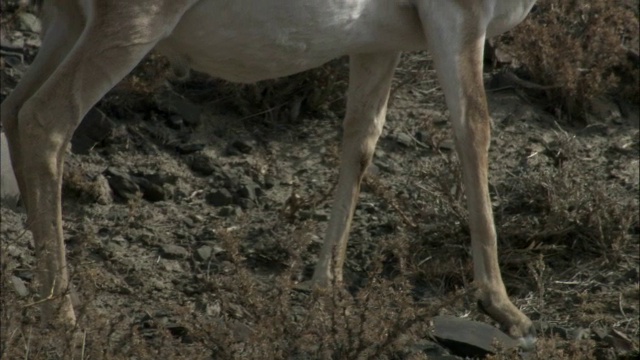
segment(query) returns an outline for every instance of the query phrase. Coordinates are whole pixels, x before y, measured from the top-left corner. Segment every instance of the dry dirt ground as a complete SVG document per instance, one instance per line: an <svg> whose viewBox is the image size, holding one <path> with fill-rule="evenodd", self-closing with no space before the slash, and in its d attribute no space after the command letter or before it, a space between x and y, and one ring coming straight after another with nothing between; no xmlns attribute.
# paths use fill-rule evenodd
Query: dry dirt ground
<svg viewBox="0 0 640 360"><path fill-rule="evenodd" d="M171 81L148 92L135 85L155 74L148 62L101 102L85 122L100 130L80 129L67 160L63 199L65 236L82 331L71 337L38 330L37 298L32 284L34 261L32 235L24 230L24 210L2 206L1 355L8 359L157 359L386 358L392 359L455 358L432 340L431 317L444 314L491 322L476 309L471 295L472 267L464 198L444 102L427 56L417 54L406 58L398 72L387 124L363 186L349 242L345 289L339 288L327 295L297 291L295 284L310 277L327 222L337 171L341 103L312 113L297 111L298 97L278 110L251 116L240 115L211 93L221 84L200 76L183 82ZM510 296L539 326L540 341L534 354L497 353L494 358L636 358L639 332L638 107L615 99L601 99L586 125L569 122L560 112L551 112L538 100L489 68L486 75L491 113L494 121L491 149L490 186L499 237L501 266ZM25 39L22 59L6 46L2 54L2 100L9 94L26 69L39 43L28 29L13 28L2 35L16 44Z"/></svg>

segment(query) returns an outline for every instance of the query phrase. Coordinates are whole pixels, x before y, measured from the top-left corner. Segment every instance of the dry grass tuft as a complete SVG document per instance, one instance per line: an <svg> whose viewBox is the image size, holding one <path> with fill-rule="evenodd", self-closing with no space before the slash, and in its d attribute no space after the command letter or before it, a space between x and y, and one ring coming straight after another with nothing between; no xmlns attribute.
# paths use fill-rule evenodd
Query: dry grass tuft
<svg viewBox="0 0 640 360"><path fill-rule="evenodd" d="M534 82L553 87L545 91L546 100L550 105L550 110L570 118L583 119L589 110L590 103L595 97L605 95L623 95L636 104L640 98L640 62L638 58L639 25L637 2L634 8L632 1L621 1L613 2L604 0L588 1L540 0L526 20L512 31L502 36L501 41L507 50L514 53Z"/></svg>

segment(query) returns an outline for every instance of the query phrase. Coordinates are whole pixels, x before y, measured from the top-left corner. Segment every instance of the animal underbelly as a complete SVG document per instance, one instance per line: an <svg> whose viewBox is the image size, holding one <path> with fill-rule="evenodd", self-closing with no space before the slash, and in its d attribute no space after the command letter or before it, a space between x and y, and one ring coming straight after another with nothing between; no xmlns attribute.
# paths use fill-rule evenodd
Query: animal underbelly
<svg viewBox="0 0 640 360"><path fill-rule="evenodd" d="M237 39L229 39L225 41L204 41L202 46L194 47L187 47L183 44L179 47L166 47L161 44L158 49L179 66L185 66L227 80L237 82L252 82L285 76L299 72L319 66L328 61L343 54L334 51L308 52L304 44L278 44L263 38L248 42L244 42Z"/></svg>
<svg viewBox="0 0 640 360"><path fill-rule="evenodd" d="M394 1L382 0L335 0L331 1L301 0L201 0L185 13L171 34L158 45L157 49L172 60L199 71L228 80L238 82L252 82L289 75L319 66L332 59L349 53L391 50L398 50L398 43L406 43L408 48L420 41L413 16L406 8L399 7Z"/></svg>

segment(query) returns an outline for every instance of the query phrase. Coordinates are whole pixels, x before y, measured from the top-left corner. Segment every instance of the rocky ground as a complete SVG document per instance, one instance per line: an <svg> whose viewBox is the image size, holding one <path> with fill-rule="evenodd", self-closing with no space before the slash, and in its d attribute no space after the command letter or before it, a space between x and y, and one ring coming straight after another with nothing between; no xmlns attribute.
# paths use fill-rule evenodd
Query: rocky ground
<svg viewBox="0 0 640 360"><path fill-rule="evenodd" d="M446 109L428 57L418 54L406 57L398 72L386 127L363 185L349 244L345 287L323 294L298 291L295 284L310 278L328 219L339 154L340 111L329 107L311 113L297 110L298 100L282 104L285 110L241 115L211 94L219 83L198 75L188 81L170 81L148 90L136 85L153 77L157 59L151 58L89 113L76 134L66 164L63 205L67 248L83 336L80 340L38 330L37 298L31 283L34 260L31 234L24 231L25 212L5 202L1 210L2 282L2 358L200 359L342 358L454 359L460 356L483 356L487 353L469 346L470 338L451 341L459 333L493 333L481 324L452 321L447 315L491 324L491 320L478 312L468 291L472 276L467 217ZM616 97L596 100L586 124L576 124L515 82L508 72L488 69L486 76L493 127L490 180L505 283L514 302L538 324L540 338L536 351L518 355L507 346L490 357L631 359L638 355L639 313L639 108ZM4 100L24 74L39 45L36 18L2 12L1 95ZM445 327L460 329L447 336Z"/></svg>

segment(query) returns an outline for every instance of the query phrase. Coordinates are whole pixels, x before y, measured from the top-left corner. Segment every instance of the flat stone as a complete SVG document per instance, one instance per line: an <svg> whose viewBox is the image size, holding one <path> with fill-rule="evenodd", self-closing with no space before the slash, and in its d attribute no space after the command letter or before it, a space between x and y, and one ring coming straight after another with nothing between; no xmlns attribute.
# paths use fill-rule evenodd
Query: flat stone
<svg viewBox="0 0 640 360"><path fill-rule="evenodd" d="M15 52L21 54L23 50L25 44L25 40L23 36L16 37L12 37L2 36L0 39L0 46L3 50L11 52Z"/></svg>
<svg viewBox="0 0 640 360"><path fill-rule="evenodd" d="M220 171L220 169L216 162L216 160L210 156L203 153L197 153L192 155L189 163L191 169L195 172L205 176L208 176Z"/></svg>
<svg viewBox="0 0 640 360"><path fill-rule="evenodd" d="M172 115L176 115L180 116L184 124L191 126L195 126L200 123L202 110L200 106L194 104L188 100L171 91L165 91L154 96L157 108ZM172 121L176 120L175 116Z"/></svg>
<svg viewBox="0 0 640 360"><path fill-rule="evenodd" d="M238 194L241 198L248 199L252 201L257 201L257 196L261 194L262 193L261 189L259 185L251 181L250 181L243 183L238 191Z"/></svg>
<svg viewBox="0 0 640 360"><path fill-rule="evenodd" d="M161 246L161 252L163 256L163 257L171 259L172 258L185 258L189 256L189 251L185 248L181 246L170 244L166 245Z"/></svg>
<svg viewBox="0 0 640 360"><path fill-rule="evenodd" d="M438 316L433 318L434 328L434 335L438 342L449 349L454 355L463 356L484 358L486 355L495 353L494 343L498 342L504 350L519 347L519 342L493 326L480 322L458 318L450 316Z"/></svg>
<svg viewBox="0 0 640 360"><path fill-rule="evenodd" d="M228 152L233 153L235 149L238 152L242 154L249 154L253 151L254 147L254 146L253 142L244 140L234 140L230 145L230 149L228 149Z"/></svg>
<svg viewBox="0 0 640 360"><path fill-rule="evenodd" d="M213 248L210 246L205 245L200 247L196 250L196 255L199 260L204 261L208 260L211 256L213 252Z"/></svg>
<svg viewBox="0 0 640 360"><path fill-rule="evenodd" d="M126 200L131 200L135 198L140 191L140 187L136 183L129 174L114 168L107 168L104 174L108 181L109 185L115 194Z"/></svg>
<svg viewBox="0 0 640 360"><path fill-rule="evenodd" d="M407 147L411 147L414 145L414 141L412 137L408 134L403 132L396 134L396 141L400 144Z"/></svg>
<svg viewBox="0 0 640 360"><path fill-rule="evenodd" d="M234 202L234 198L232 194L226 188L221 188L209 193L205 196L205 200L211 205L216 206L224 206L232 204Z"/></svg>
<svg viewBox="0 0 640 360"><path fill-rule="evenodd" d="M184 144L180 144L176 146L176 151L181 154L185 155L187 154L191 154L202 150L205 148L205 144L201 143L188 143Z"/></svg>
<svg viewBox="0 0 640 360"><path fill-rule="evenodd" d="M322 210L300 210L299 213L300 218L303 219L307 220L308 219L312 219L318 221L328 221L329 219L329 214Z"/></svg>
<svg viewBox="0 0 640 360"><path fill-rule="evenodd" d="M183 269L178 260L172 260L166 259L162 261L161 260L160 265L167 271L172 272L179 273L183 272Z"/></svg>
<svg viewBox="0 0 640 360"><path fill-rule="evenodd" d="M18 15L19 22L17 27L21 30L35 33L41 33L42 27L40 20L33 14L25 12L19 12Z"/></svg>
<svg viewBox="0 0 640 360"><path fill-rule="evenodd" d="M447 150L451 150L451 151L455 150L455 144L453 140L449 139L443 141L439 144L438 144L440 149Z"/></svg>
<svg viewBox="0 0 640 360"><path fill-rule="evenodd" d="M162 186L152 181L143 175L144 176L132 176L131 178L138 186L142 192L144 199L153 202L162 201L166 199L166 194Z"/></svg>
<svg viewBox="0 0 640 360"><path fill-rule="evenodd" d="M29 291L24 282L22 279L16 276L11 276L11 281L16 292L20 297L26 297L29 295Z"/></svg>
<svg viewBox="0 0 640 360"><path fill-rule="evenodd" d="M230 205L231 206L226 206L222 207L218 213L218 215L228 217L233 216L237 216L242 215L242 210L241 208L236 206Z"/></svg>

